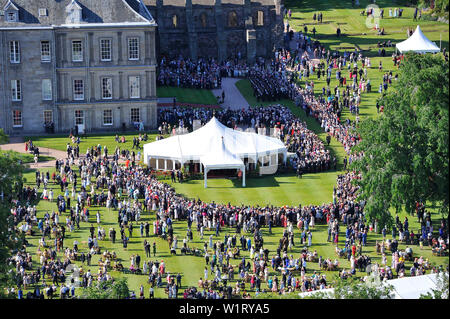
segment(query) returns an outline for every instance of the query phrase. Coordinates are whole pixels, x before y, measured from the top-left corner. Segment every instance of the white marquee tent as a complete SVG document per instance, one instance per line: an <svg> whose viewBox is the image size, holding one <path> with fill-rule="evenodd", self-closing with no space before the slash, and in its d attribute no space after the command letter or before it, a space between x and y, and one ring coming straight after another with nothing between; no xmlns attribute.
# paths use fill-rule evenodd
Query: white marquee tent
<svg viewBox="0 0 450 319"><path fill-rule="evenodd" d="M213 169L241 169L243 173L243 185L245 188L245 168L244 159L247 158L251 162L272 165L273 158L278 165L278 155L282 153L284 163L287 157L287 150L283 142L277 138L261 135L254 133L237 131L227 127L213 117L208 123L199 129L191 133L183 135L178 135L150 143L144 145L144 163L151 166L157 170L161 169L166 170L175 168L176 163L183 165L188 162L200 163L200 171L204 166L205 172L205 189L207 186L207 172Z"/></svg>
<svg viewBox="0 0 450 319"><path fill-rule="evenodd" d="M435 43L431 41L424 35L419 26L418 25L415 31L408 39L396 44L396 48L402 53L409 51L413 51L419 53L435 53L440 52L439 47Z"/></svg>

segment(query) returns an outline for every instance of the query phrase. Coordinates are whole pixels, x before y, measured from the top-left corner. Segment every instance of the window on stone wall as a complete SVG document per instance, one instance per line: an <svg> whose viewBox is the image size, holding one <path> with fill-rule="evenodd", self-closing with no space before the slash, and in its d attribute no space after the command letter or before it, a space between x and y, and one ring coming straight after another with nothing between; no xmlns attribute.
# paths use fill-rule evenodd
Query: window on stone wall
<svg viewBox="0 0 450 319"><path fill-rule="evenodd" d="M42 82L42 99L45 100L52 100L52 86L51 79L43 79Z"/></svg>
<svg viewBox="0 0 450 319"><path fill-rule="evenodd" d="M173 15L172 18L172 26L175 28L179 27L178 26L178 19L177 15Z"/></svg>
<svg viewBox="0 0 450 319"><path fill-rule="evenodd" d="M200 19L201 25L204 29L205 28L207 27L207 17L206 13L202 13L200 16Z"/></svg>
<svg viewBox="0 0 450 319"><path fill-rule="evenodd" d="M84 111L82 110L75 110L75 125L83 125L84 123Z"/></svg>
<svg viewBox="0 0 450 319"><path fill-rule="evenodd" d="M112 110L110 109L105 109L107 110L103 110L103 125L113 125L113 121Z"/></svg>
<svg viewBox="0 0 450 319"><path fill-rule="evenodd" d="M102 99L112 99L112 78L102 78L102 83L101 81L102 89Z"/></svg>
<svg viewBox="0 0 450 319"><path fill-rule="evenodd" d="M131 60L139 60L139 39L137 38L129 38L128 41L128 59Z"/></svg>
<svg viewBox="0 0 450 319"><path fill-rule="evenodd" d="M50 42L48 41L41 41L41 61L44 62L50 62L51 60L50 46Z"/></svg>
<svg viewBox="0 0 450 319"><path fill-rule="evenodd" d="M101 61L111 61L111 40L109 39L101 39L100 42L100 57Z"/></svg>
<svg viewBox="0 0 450 319"><path fill-rule="evenodd" d="M76 41L72 41L72 61L76 62L80 62L83 61L83 54L82 41L80 40L74 40Z"/></svg>
<svg viewBox="0 0 450 319"><path fill-rule="evenodd" d="M231 27L236 27L238 23L237 22L237 16L236 12L233 11L228 14L228 26Z"/></svg>
<svg viewBox="0 0 450 319"><path fill-rule="evenodd" d="M20 63L20 54L19 45L19 41L10 41L10 62L13 63Z"/></svg>
<svg viewBox="0 0 450 319"><path fill-rule="evenodd" d="M129 78L129 82L130 98L140 98L140 80L139 76L130 76Z"/></svg>
<svg viewBox="0 0 450 319"><path fill-rule="evenodd" d="M44 119L44 123L52 123L53 121L53 114L52 110L45 110L43 114Z"/></svg>
<svg viewBox="0 0 450 319"><path fill-rule="evenodd" d="M9 22L17 22L17 12L8 12L6 16L6 21Z"/></svg>
<svg viewBox="0 0 450 319"><path fill-rule="evenodd" d="M77 79L73 81L73 99L76 100L84 100L84 85L83 80L79 79Z"/></svg>
<svg viewBox="0 0 450 319"><path fill-rule="evenodd" d="M23 126L22 119L22 111L18 110L13 110L13 127L21 127Z"/></svg>
<svg viewBox="0 0 450 319"><path fill-rule="evenodd" d="M131 117L130 118L132 123L136 122L140 122L140 109L138 108L131 108L131 115L130 113Z"/></svg>
<svg viewBox="0 0 450 319"><path fill-rule="evenodd" d="M257 21L257 25L259 26L263 26L264 24L264 12L260 10L259 12L258 10Z"/></svg>
<svg viewBox="0 0 450 319"><path fill-rule="evenodd" d="M21 87L21 81L19 80L11 80L11 87L12 101L20 101L22 100Z"/></svg>

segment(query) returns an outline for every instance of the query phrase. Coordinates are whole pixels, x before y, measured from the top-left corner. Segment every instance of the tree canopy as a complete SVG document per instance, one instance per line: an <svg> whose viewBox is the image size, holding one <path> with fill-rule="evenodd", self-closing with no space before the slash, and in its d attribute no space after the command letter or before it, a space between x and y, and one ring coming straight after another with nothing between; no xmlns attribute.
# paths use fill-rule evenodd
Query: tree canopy
<svg viewBox="0 0 450 319"><path fill-rule="evenodd" d="M8 134L7 136L3 129L0 128L0 144L4 144L8 142L9 140Z"/></svg>
<svg viewBox="0 0 450 319"><path fill-rule="evenodd" d="M449 201L448 163L449 121L449 64L439 55L419 55L411 53L406 55L401 64L397 81L379 101L384 107L384 111L378 118L363 120L358 129L362 141L352 151L356 153L364 152L364 156L352 162L351 168L362 172L362 178L356 182L360 187L360 198L366 200L366 212L371 220L378 220L381 225L386 225L393 221L388 209L393 208L398 212L403 208L409 213L413 213L417 201L438 206L444 215L448 215Z"/></svg>
<svg viewBox="0 0 450 319"><path fill-rule="evenodd" d="M0 156L0 242L2 243L0 246L0 288L6 288L13 279L9 272L10 268L7 261L14 251L21 248L23 239L16 233L12 229L14 228L12 216L10 213L10 209L13 204L13 199L17 199L17 196L22 187L22 176L24 167L20 163L18 156L13 152L2 152ZM0 294L4 297L5 290L1 289Z"/></svg>
<svg viewBox="0 0 450 319"><path fill-rule="evenodd" d="M84 288L80 298L83 299L126 299L130 297L130 293L127 282L127 278L122 278L112 281L107 281L101 282L85 289Z"/></svg>

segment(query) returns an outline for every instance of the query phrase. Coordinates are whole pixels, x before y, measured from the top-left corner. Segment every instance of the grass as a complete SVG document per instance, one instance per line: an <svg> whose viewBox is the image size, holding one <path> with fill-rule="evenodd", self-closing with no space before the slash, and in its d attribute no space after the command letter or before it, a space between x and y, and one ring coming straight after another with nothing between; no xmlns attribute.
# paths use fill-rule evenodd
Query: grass
<svg viewBox="0 0 450 319"><path fill-rule="evenodd" d="M34 163L34 155L32 154L27 153L27 154L14 151L4 151L0 150L0 156L4 156L9 152L18 157L18 159L22 161L22 163L26 164L30 163ZM50 161L55 159L54 157L48 156L40 155L38 159L38 162L43 162Z"/></svg>
<svg viewBox="0 0 450 319"><path fill-rule="evenodd" d="M284 206L312 205L320 205L324 203L328 203L333 193L333 186L337 178L338 172L327 172L319 174L305 174L301 180L294 175L275 175L251 178L246 178L246 187L242 187L241 181L236 179L208 179L208 188L204 188L203 180L191 180L182 184L176 183L172 184L168 179L167 183L172 185L176 188L177 192L191 198L199 198L204 201L209 202L215 201L216 203L236 205Z"/></svg>
<svg viewBox="0 0 450 319"><path fill-rule="evenodd" d="M131 149L133 144L133 137L138 137L140 133L126 133L118 134L120 138L125 135L126 143L117 143L115 140L115 134L106 134L86 135L86 138L81 138L80 149L80 154L86 152L86 149L99 144L102 145L102 150L106 145L111 155L117 146L121 149ZM73 146L71 139L66 135L54 135L48 136L41 136L25 137L25 141L31 139L34 145L38 147L50 148L62 151L66 151L68 142ZM141 150L144 143L155 141L157 134L153 133L148 133L148 142L140 142Z"/></svg>
<svg viewBox="0 0 450 319"><path fill-rule="evenodd" d="M385 10L384 17L379 23L380 28L385 28L386 35L378 36L376 31L366 26L367 16L361 16L360 12L366 8L372 1L360 1L360 7L351 8L351 4L336 0L325 1L309 0L298 1L288 0L284 3L286 8L291 8L293 12L292 17L289 21L290 27L297 31L304 31L304 26L308 26L308 35L312 37L311 29L315 26L317 33L313 39L319 41L328 49L332 51L349 52L356 48L363 51L363 55L371 57L372 68L368 68L368 77L371 81L372 87L372 93L363 93L360 108L360 119L376 116L375 102L379 96L378 88L382 80L382 75L386 72L392 71L395 76L396 70L391 57L396 47L386 48L386 57L379 57L377 43L390 40L395 43L405 40L407 28L414 29L419 25L425 35L439 46L442 37L442 48L449 49L449 33L448 24L432 21L413 21L414 8L405 6L405 1L398 1L395 6L392 1L382 0L377 1L376 5ZM326 86L326 78L317 79L315 75L308 79L314 81L314 91L317 95L322 92L322 88ZM404 8L402 18L389 18L389 8ZM317 24L313 19L313 13L323 12L323 23ZM345 109L341 117L342 122L347 119L355 120L355 116ZM333 70L330 86L332 93L334 88L338 83L335 76L335 70ZM336 37L336 30L339 25L343 33L340 37ZM382 61L383 72L379 72L378 67L379 61ZM348 80L348 72L345 67L343 74ZM305 81L300 81L300 85L304 85ZM358 62L358 67L361 67L361 62Z"/></svg>
<svg viewBox="0 0 450 319"><path fill-rule="evenodd" d="M157 86L157 96L161 98L172 98L176 96L177 102L186 103L200 104L209 105L217 105L218 103L217 99L211 91L206 89L183 88L164 86Z"/></svg>
<svg viewBox="0 0 450 319"><path fill-rule="evenodd" d="M128 248L124 249L121 243L117 242L113 245L109 240L99 241L102 252L106 250L115 251L126 268L130 267L130 257L134 254L140 254L142 261L153 260L164 260L168 273L181 273L183 277L181 292L189 286L196 286L198 279L204 276L203 272L205 265L203 257L185 256L174 256L170 254L167 242L158 237L151 235L150 238L140 237L139 226L135 223L135 229L129 243ZM73 241L77 239L81 251L86 251L90 224L96 225L95 215L98 210L101 215L101 225L108 234L109 227L114 227L118 232L117 217L117 211L95 206L90 206L90 222L80 222L81 228L71 233L67 229L64 247L73 247ZM265 196L271 201L263 200L259 204L269 203L275 205L281 204L276 197L293 198L293 204L301 201L303 205L309 202L320 203L320 193L314 193L314 191L289 188L285 188L286 193L271 194L272 189L266 189L259 179L248 179L249 190L260 192L259 195L249 195L253 196ZM313 241L312 250L317 250L318 254L324 257L335 258L334 246L326 241L326 225L317 225L313 232ZM113 277L123 276L127 278L130 289L138 293L140 285L144 285L146 297L150 287L147 281L147 276L126 274L110 271ZM267 227L262 229L266 247L272 256L278 245L278 239L282 236L283 228L273 228L273 234L269 235ZM223 240L224 233L235 234L234 229L225 228L217 238L213 230L207 230L203 240L199 239L199 235L195 230L193 241L189 243L190 247L202 248L205 241L212 235L214 241ZM219 202L222 190L234 188L230 181L210 180L209 196ZM368 239L368 246L364 247L363 252L370 255L374 262L380 262L380 256L374 252L375 241L382 239L380 234L370 233ZM432 256L430 248L426 247L421 251L414 245L413 250L417 256L423 256L436 264L443 264L447 257L438 257ZM35 254L40 237L38 233L36 235L27 237L30 243L28 250L33 255L33 270L37 270L39 266L38 258ZM56 203L40 200L36 203L38 208L37 219L43 218L44 213L56 210ZM156 241L157 249L156 257L146 258L143 248L143 242L146 238L152 244ZM180 243L186 234L186 221L175 221L174 226L174 232ZM289 253L297 257L302 247L299 243L299 232L295 227L295 247ZM96 273L99 256L93 255L90 268L84 264L83 269ZM151 225L155 219L155 212L147 212L142 214L140 222L148 221ZM317 263L308 263L308 274L311 275L312 271L320 271ZM29 181L27 185L33 186L34 172L30 170L24 177ZM200 192L201 187L194 184L189 185L189 189L195 189L200 197L209 195ZM164 288L157 288L154 295L158 298L165 298ZM276 181L280 184L289 182L290 177L277 177ZM344 257L339 259L343 268L349 269L349 263ZM410 218L411 229L417 230L418 226L417 222L414 218ZM50 185L57 197L61 193L58 185ZM340 247L345 239L344 227L341 227L340 240ZM332 279L336 272L321 272L327 275L328 280ZM252 200L245 193L241 198L250 204ZM328 194L322 194L324 202L330 199ZM240 260L231 260L232 265L238 265ZM437 223L438 214L433 214L433 220ZM62 223L65 219L66 213L59 219ZM244 251L243 255L248 259L249 253ZM182 189L183 185L176 185L177 190ZM278 273L271 271L270 275L280 275ZM362 276L366 273L356 272L358 276ZM267 288L266 283L262 283L262 289ZM407 262L407 270L411 266L411 262ZM327 184L332 185L331 176ZM48 244L53 245L53 241L49 239ZM404 249L405 245L401 244L399 249ZM390 263L391 257L387 255L388 263ZM320 177L324 182L327 178ZM402 212L401 219L406 215ZM81 262L75 262L79 267ZM61 251L57 256L62 257ZM250 237L252 234L243 234ZM238 274L235 270L235 279ZM235 195L230 200L236 199ZM308 196L307 200L302 196ZM55 169L51 168L50 173ZM242 188L237 189L242 192Z"/></svg>
<svg viewBox="0 0 450 319"><path fill-rule="evenodd" d="M304 25L308 25L308 34L312 35L311 31L314 26L317 32L314 39L318 40L328 48L342 51L348 48L347 51L352 50L355 46L360 49L368 51L369 55L375 56L379 50L376 47L378 41L386 41L390 40L396 43L406 39L406 28L415 29L418 24L424 33L431 41L435 41L439 47L440 37L442 33L442 48L449 48L449 33L448 24L432 21L413 21L414 7L409 7L405 5L407 1L398 1L394 4L391 0L378 0L376 3L377 6L384 9L384 18L379 20L379 28L385 28L386 35L378 36L376 30L373 29L374 24L372 20L369 28L366 23L367 21L367 16L361 16L360 12L374 2L367 0L361 0L359 7L352 8L350 3L344 2L337 0L305 0L299 1L287 0L284 7L292 9L293 13L289 23L294 30L303 30ZM389 17L389 9L400 8L404 10L401 18L397 18ZM313 13L323 12L323 22L317 25L313 19ZM339 25L343 34L338 38L336 35L336 30ZM387 52L390 56L395 48L390 48Z"/></svg>

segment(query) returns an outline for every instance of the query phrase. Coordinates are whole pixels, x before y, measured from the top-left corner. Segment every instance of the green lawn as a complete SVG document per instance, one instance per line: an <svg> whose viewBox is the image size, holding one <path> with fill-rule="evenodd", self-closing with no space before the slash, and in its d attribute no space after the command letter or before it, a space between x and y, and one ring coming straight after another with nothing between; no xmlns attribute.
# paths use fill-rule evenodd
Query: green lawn
<svg viewBox="0 0 450 319"><path fill-rule="evenodd" d="M394 3L388 0L378 0L375 5L385 9L384 18L379 21L380 28L385 28L386 35L378 36L376 31L366 26L367 16L361 16L360 12L373 2L361 0L359 7L352 8L350 1L344 2L337 0L305 0L299 1L287 0L284 7L292 9L292 18L288 21L292 29L304 31L304 26L308 26L308 35L312 37L311 28L315 27L317 32L313 40L318 40L328 49L332 51L349 52L356 48L363 51L363 55L371 57L372 68L368 69L368 76L372 84L372 93L363 93L360 109L360 118L376 116L376 100L379 96L378 87L382 80L382 75L386 72L392 71L395 76L396 70L391 57L396 47L386 48L386 57L379 57L377 43L390 40L395 43L405 40L407 28L414 29L419 24L423 32L430 40L448 50L449 46L449 29L448 24L434 21L413 21L414 8L405 6L406 1L398 1ZM308 79L314 81L314 90L316 94L322 92L322 88L326 86L326 78L319 79L314 75ZM389 8L404 8L402 18L389 18ZM323 23L317 24L313 19L313 13L323 12ZM335 77L335 70L333 70L330 86L332 91L338 83ZM354 121L355 117L346 110L342 114L342 120L349 118ZM336 34L336 30L339 25L343 34L338 38ZM384 72L379 72L378 65L381 59ZM348 78L347 69L342 74ZM304 81L299 81L302 86ZM360 61L357 66L361 67Z"/></svg>
<svg viewBox="0 0 450 319"><path fill-rule="evenodd" d="M321 194L320 190L316 192L309 186L302 190L301 184L293 188L286 185L295 177L276 177L275 180L278 184L278 194L272 194L276 188L265 187L263 183L271 184L271 180L249 179L249 192L244 192L243 188L234 189L231 181L217 180L209 180L210 188L205 192L201 189L202 185L196 182L189 183L189 193L193 190L204 200L209 200L208 195L220 202L236 201L236 190L243 194L240 198L246 203L251 204L259 197L258 201L260 205L270 204L277 205L283 205L282 198L286 199L284 204L295 205L300 202L304 205L311 203L320 204L322 200L328 202L330 194ZM128 248L124 249L119 241L114 244L108 240L99 242L102 252L106 250L115 251L125 267L129 268L131 254L141 254L142 261L151 260L165 260L167 272L174 273L180 272L183 276L181 292L189 286L196 286L198 279L204 276L203 271L205 264L203 257L171 255L166 241L152 235L147 239L150 243L157 242L157 257L146 258L143 248L144 237L140 237L139 225L135 225L135 229L129 243ZM87 251L87 240L91 224L97 227L95 215L98 210L101 215L101 226L108 232L109 228L114 227L118 232L117 211L95 206L90 206L90 222L80 224L81 228L71 233L67 229L64 247L73 247L73 241L77 239L81 251ZM334 246L326 241L326 225L317 225L313 232L313 244L311 248L316 250L321 257L335 259ZM127 276L130 289L138 293L140 285L144 285L146 295L148 298L148 289L147 276L126 274L111 271L112 277ZM194 230L194 241L189 243L190 247L203 248L203 244L212 234L214 241L223 240L224 233L235 234L234 229L225 228L217 238L213 230L207 230L203 240L200 239L198 233ZM282 228L273 228L273 235L268 234L268 228L263 228L263 233L265 245L269 250L271 255L275 252L283 230ZM368 246L364 247L363 253L369 254L374 262L380 262L380 256L374 252L375 241L381 239L381 235L370 233ZM421 252L417 247L413 247L416 256L423 256L436 264L443 264L448 257L436 257L431 255L431 251L427 246ZM35 253L40 236L36 234L27 238L31 244L28 250L33 256L33 270L39 267L39 260ZM57 209L56 204L41 200L37 204L38 211L37 218L42 218L45 213ZM179 248L186 233L186 221L177 221L174 225L174 232L179 240ZM289 253L297 257L302 247L299 243L299 231L295 228L295 247ZM326 187L330 188L334 180L333 173L324 173L330 177L316 175L312 177L324 182L329 179ZM83 269L96 273L99 256L94 255L90 267L84 264ZM142 214L140 222L149 221L151 225L155 218L155 212ZM28 181L27 185L34 186L34 171L30 171L24 175ZM314 271L320 271L317 263L308 263L308 276ZM166 298L163 288L155 289L155 297ZM344 258L338 258L343 268L349 269L349 262ZM416 218L410 218L411 229L417 230L418 226ZM327 275L328 280L332 280L338 272L321 272ZM345 242L344 227L341 227L340 246ZM57 197L60 193L60 188L55 185L50 185ZM437 224L439 215L433 213L433 220ZM182 190L187 184L177 185L177 190ZM238 265L241 260L231 260L232 265ZM67 213L59 219L64 224ZM249 253L244 251L242 256L249 257ZM279 275L279 273L271 271L270 275ZM227 190L233 195L223 195ZM356 272L358 276L362 276L366 273ZM262 283L262 289L267 288L266 283ZM53 240L48 240L49 245L53 245ZM305 175L303 182L311 176ZM391 258L388 254L387 258L390 265ZM411 267L411 262L407 262L407 268ZM399 249L404 249L405 245L401 244ZM74 262L80 267L81 262ZM50 174L55 170L51 167ZM238 277L237 270L234 278ZM61 251L58 256L63 257ZM405 215L401 214L402 221ZM81 292L78 288L77 294ZM47 279L47 283L52 282Z"/></svg>
<svg viewBox="0 0 450 319"><path fill-rule="evenodd" d="M126 142L124 143L117 143L115 140L115 134L111 133L107 134L86 135L86 138L81 138L80 149L80 154L86 152L86 149L101 144L103 149L106 145L109 150L109 154L113 153L116 147L120 147L120 149L131 149L133 143L133 137L138 137L140 133L119 133L119 137L125 136ZM31 139L36 146L41 147L50 148L62 151L66 151L68 142L72 145L72 142L68 135L48 135L44 136L39 136L25 137L25 141ZM140 143L141 149L144 144L155 141L157 134L153 133L147 133L149 141Z"/></svg>
<svg viewBox="0 0 450 319"><path fill-rule="evenodd" d="M25 164L30 163L34 163L34 155L27 153L28 154L11 151L6 151L0 150L0 156L4 156L9 152L10 152ZM48 156L40 155L38 159L38 162L43 162L50 161L55 159L54 157Z"/></svg>
<svg viewBox="0 0 450 319"><path fill-rule="evenodd" d="M379 0L374 4L384 9L384 18L379 20L379 28L385 28L386 35L382 36L378 36L376 30L373 29L374 24L371 20L368 28L367 23L367 16L361 16L360 12L374 2L369 0L361 0L359 7L352 8L349 0L345 2L337 0L304 0L300 1L292 0L285 0L285 7L292 10L292 17L289 22L290 26L295 30L303 30L305 23L308 28L308 34L311 35L312 28L315 27L317 32L314 39L318 40L328 48L341 51L345 50L349 51L356 47L363 50L370 50L370 55L375 56L379 50L376 47L378 41L386 41L390 40L396 43L406 39L406 28L415 29L418 24L426 36L432 41L434 41L439 47L442 34L442 48L449 48L449 31L448 24L434 21L425 21L424 19L417 21L413 21L414 7L409 7L405 6L407 1L402 0L394 2L389 0ZM402 17L398 18L389 17L389 9L400 8L404 9ZM317 25L313 19L313 13L323 12L323 22ZM336 30L339 25L342 32L341 37L336 37ZM387 52L390 56L395 48L390 48Z"/></svg>
<svg viewBox="0 0 450 319"><path fill-rule="evenodd" d="M217 105L218 103L217 99L214 95L211 90L203 89L183 88L164 86L157 86L157 96L161 98L171 98L176 97L178 102L187 103L199 104L210 105Z"/></svg>
<svg viewBox="0 0 450 319"><path fill-rule="evenodd" d="M333 185L335 184L338 172L327 172L319 174L305 174L301 180L294 175L274 175L250 178L246 178L246 187L242 187L242 181L235 179L208 179L208 188L205 189L203 180L191 180L182 184L176 183L173 184L178 193L182 194L190 198L199 198L204 201L226 204L229 202L233 205L257 205L264 206L269 205L280 206L289 205L287 206L310 205L320 205L324 203L328 203L332 197L333 191ZM171 184L169 180L167 182Z"/></svg>

